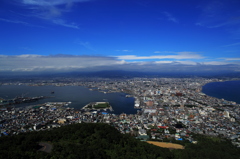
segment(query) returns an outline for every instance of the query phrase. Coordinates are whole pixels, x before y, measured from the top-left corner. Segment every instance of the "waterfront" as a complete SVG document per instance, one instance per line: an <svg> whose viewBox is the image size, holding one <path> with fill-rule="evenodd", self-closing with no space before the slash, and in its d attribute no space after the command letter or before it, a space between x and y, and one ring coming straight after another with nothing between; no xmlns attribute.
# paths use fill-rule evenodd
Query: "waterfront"
<svg viewBox="0 0 240 159"><path fill-rule="evenodd" d="M117 80L101 79L94 79L86 81L81 79L62 79L62 81L33 81L29 82L2 83L0 90L1 97L6 98L5 96L13 98L22 94L29 96L51 95L56 97L40 100L34 104L39 102L43 103L48 101L57 102L73 102L68 106L76 109L69 109L66 107L60 107L55 103L46 103L45 106L37 107L26 107L22 109L11 108L1 111L0 120L1 135L10 135L17 134L21 132L38 131L75 123L107 123L112 125L122 133L129 133L135 135L140 139L153 139L162 140L165 138L174 138L177 140L186 140L193 141L191 133L203 134L211 136L220 136L231 140L233 144L240 146L239 137L240 139L240 127L239 123L240 115L240 105L233 102L209 96L201 92L202 86L206 87L205 84L213 82L220 82L223 80L217 79L191 78L135 78L133 79L121 79ZM115 114L97 111L92 112L88 110L77 110L90 102L94 102L99 101L109 102L112 106ZM115 92L126 92L135 98L127 98L125 93L112 93ZM137 112L133 105L137 108L142 109ZM182 126L178 126L181 122ZM86 102L81 104L84 100ZM136 112L129 112L133 110Z"/></svg>
<svg viewBox="0 0 240 159"><path fill-rule="evenodd" d="M202 88L202 92L209 96L215 97L220 99L224 99L229 101L233 101L239 104L240 104L240 81L226 81L224 82L215 82L209 83L203 86Z"/></svg>
<svg viewBox="0 0 240 159"><path fill-rule="evenodd" d="M62 101L67 102L71 101L71 104L69 104L69 107L77 109L81 109L84 106L91 102L109 102L111 105L114 111L113 113L118 114L123 113L123 112L127 114L134 114L138 111L134 108L134 98L128 98L124 97L128 94L122 93L106 93L95 91L91 91L87 88L80 86L65 86L61 87L53 86L36 86L16 85L6 85L0 87L0 97L6 99L12 99L16 97L17 96L21 96L23 95L28 97L41 96L47 96L51 98L42 99L32 103L26 103L15 105L15 107L25 107L23 106L42 104L48 102L57 102ZM54 91L54 94L51 93Z"/></svg>

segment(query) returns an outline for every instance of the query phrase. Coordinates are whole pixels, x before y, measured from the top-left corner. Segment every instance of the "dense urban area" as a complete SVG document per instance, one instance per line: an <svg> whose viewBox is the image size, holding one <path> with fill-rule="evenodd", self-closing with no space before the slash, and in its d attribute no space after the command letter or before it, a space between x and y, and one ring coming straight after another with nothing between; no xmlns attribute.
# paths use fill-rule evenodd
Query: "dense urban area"
<svg viewBox="0 0 240 159"><path fill-rule="evenodd" d="M157 140L161 141L184 140L192 143L196 143L191 133L201 134L209 136L215 136L229 139L235 145L240 147L240 105L235 102L208 96L201 92L203 85L212 82L220 82L223 80L211 78L143 78L121 79L106 79L102 78L88 79L76 79L67 78L63 79L36 80L21 82L2 82L1 85L22 85L35 86L44 86L48 85L61 86L83 86L88 88L93 91L99 91L104 93L123 92L127 93L126 98L135 98L135 103L134 107L138 109L137 114L127 114L123 113L119 115L114 114L107 110L97 109L83 109L78 110L66 107L70 103L61 101L57 102L51 102L40 105L34 106L30 104L28 107L16 108L11 105L5 106L7 100L0 98L1 111L0 112L0 124L1 136L7 136L21 133L22 132L39 131L76 123L107 123L113 126L124 134L130 134L142 140ZM230 79L233 80L240 80L238 79Z"/></svg>

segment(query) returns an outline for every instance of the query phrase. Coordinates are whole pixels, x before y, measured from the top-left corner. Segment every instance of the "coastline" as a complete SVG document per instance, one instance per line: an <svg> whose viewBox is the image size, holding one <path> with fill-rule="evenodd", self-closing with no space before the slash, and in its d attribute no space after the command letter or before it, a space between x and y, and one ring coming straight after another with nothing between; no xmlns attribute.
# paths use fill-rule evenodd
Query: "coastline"
<svg viewBox="0 0 240 159"><path fill-rule="evenodd" d="M230 84L233 83L237 83L235 84L240 85L240 80L238 79L236 80L222 80L210 82L203 85L201 89L201 93L206 95L210 97L216 98L220 100L223 100L231 102L236 102L236 104L240 104L240 96L238 97L234 96L234 93L238 90L240 93L240 87L232 87L234 86Z"/></svg>
<svg viewBox="0 0 240 159"><path fill-rule="evenodd" d="M98 102L96 101L102 102L107 101L111 104L113 111L114 109L114 114L120 114L123 112L127 114L135 114L138 112L137 111L134 107L134 98L132 97L126 98L127 93L123 92L104 93L102 92L89 90L86 85L79 86L79 85L59 87L59 86L52 85L40 86L30 86L27 84L22 84L20 85L16 84L12 84L10 85L5 85L1 88L0 97L14 98L16 96L23 93L27 92L28 96L45 95L51 95L51 91L55 90L54 91L54 98L48 98L31 103L30 105L39 105L48 102L70 101L73 103L69 104L69 107L79 110L87 104L91 102ZM20 107L24 107L29 105L29 103L21 103L23 104L15 105L16 108Z"/></svg>

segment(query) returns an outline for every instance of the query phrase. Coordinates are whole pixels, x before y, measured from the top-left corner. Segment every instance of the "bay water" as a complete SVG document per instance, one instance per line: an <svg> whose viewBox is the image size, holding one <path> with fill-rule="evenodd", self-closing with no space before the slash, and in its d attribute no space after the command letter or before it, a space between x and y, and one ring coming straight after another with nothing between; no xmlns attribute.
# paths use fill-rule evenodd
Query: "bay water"
<svg viewBox="0 0 240 159"><path fill-rule="evenodd" d="M53 86L37 86L15 85L3 85L1 86L0 87L0 97L4 99L12 99L18 96L30 97L43 96L51 97L49 98L42 99L32 103L16 104L13 106L18 107L22 107L32 105L42 104L48 102L71 102L71 104L67 105L71 108L80 109L84 106L91 102L109 102L112 107L114 111L111 113L118 114L124 113L129 114L135 114L138 112L137 111L134 107L134 98L131 97L129 98L124 97L128 94L119 92L117 93L106 93L95 91L91 91L87 88L80 86L65 86L61 87ZM51 93L54 92L53 94Z"/></svg>
<svg viewBox="0 0 240 159"><path fill-rule="evenodd" d="M239 104L240 104L240 81L226 81L224 82L215 82L209 83L203 86L202 88L202 92L209 96L215 97L220 99L224 99L229 101L233 101Z"/></svg>

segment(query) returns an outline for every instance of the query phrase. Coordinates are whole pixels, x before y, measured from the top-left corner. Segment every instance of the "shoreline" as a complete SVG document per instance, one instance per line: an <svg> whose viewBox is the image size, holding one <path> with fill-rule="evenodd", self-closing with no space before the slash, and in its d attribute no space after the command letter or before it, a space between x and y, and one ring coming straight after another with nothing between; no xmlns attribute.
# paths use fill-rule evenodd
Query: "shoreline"
<svg viewBox="0 0 240 159"><path fill-rule="evenodd" d="M119 92L104 93L99 91L92 91L88 89L87 85L80 85L82 86L76 85L70 86L70 85L59 87L54 85L38 86L30 86L27 84L23 84L19 85L15 84L10 84L12 85L4 85L4 87L1 87L1 93L0 97L3 96L1 97L9 96L8 98L15 95L16 94L20 94L23 92L28 92L29 97L30 96L34 96L37 94L45 95L47 94L51 95L51 91L55 90L55 95L54 93L55 98L47 99L41 101L30 103L29 104L32 105L39 105L48 102L68 101L72 101L72 103L68 105L70 106L68 107L73 108L76 110L80 110L87 104L91 102L99 101L100 102L108 101L111 103L112 109L115 111L111 112L115 114L120 114L123 112L127 114L135 114L138 112L137 111L134 107L134 98L132 97L126 98L127 93L119 91ZM28 105L28 104L29 103L24 103L17 105L13 105L17 108L18 107L24 107ZM74 97L67 95L65 98L64 93L76 95ZM31 89L35 89L36 87L36 91L31 91ZM121 107L121 105L127 106L125 107ZM65 89L67 90L65 93ZM12 95L10 96L10 94L14 94ZM14 90L12 91L9 90Z"/></svg>
<svg viewBox="0 0 240 159"><path fill-rule="evenodd" d="M205 84L201 86L201 91L200 92L205 95L210 97L219 99L220 100L224 100L230 102L235 102L237 106L238 105L240 104L240 101L236 100L237 101L233 100L227 100L230 98L226 97L228 98L224 97L219 97L219 95L211 95L211 93L205 91L204 93L203 91L203 87L204 87L209 84L223 83L226 82L239 82L240 84L240 79L235 79L237 80L225 80L221 81L223 80L219 81L215 81L206 83Z"/></svg>

